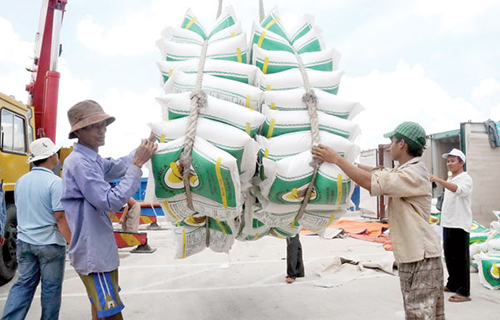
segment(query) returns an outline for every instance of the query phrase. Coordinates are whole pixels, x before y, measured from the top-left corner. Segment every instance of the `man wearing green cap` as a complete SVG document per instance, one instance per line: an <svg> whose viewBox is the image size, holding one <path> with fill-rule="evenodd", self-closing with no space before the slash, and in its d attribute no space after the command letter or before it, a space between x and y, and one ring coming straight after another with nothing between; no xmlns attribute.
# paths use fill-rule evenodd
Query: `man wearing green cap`
<svg viewBox="0 0 500 320"><path fill-rule="evenodd" d="M391 239L395 259L399 266L400 281L406 319L444 319L443 280L443 268L441 260L441 248L439 236L430 226L431 186L428 170L420 159L426 144L426 136L425 131L419 124L412 122L404 122L397 126L395 130L383 136L392 140L390 149L392 158L400 164L397 168L372 168L361 165L355 166L328 147L320 145L311 149L315 159L336 164L355 182L368 191L373 196L385 195L389 197L389 219Z"/></svg>

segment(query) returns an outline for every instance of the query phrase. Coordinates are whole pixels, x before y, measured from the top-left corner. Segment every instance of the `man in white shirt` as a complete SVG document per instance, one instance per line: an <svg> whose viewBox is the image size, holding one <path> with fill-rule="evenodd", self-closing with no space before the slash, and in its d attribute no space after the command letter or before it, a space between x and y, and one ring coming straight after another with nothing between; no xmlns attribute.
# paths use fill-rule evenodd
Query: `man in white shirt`
<svg viewBox="0 0 500 320"><path fill-rule="evenodd" d="M442 205L441 222L443 229L443 243L445 260L449 276L444 291L455 292L455 294L449 298L449 302L461 302L470 301L470 262L469 245L472 220L471 200L473 188L473 182L471 178L464 170L464 166L466 158L463 152L457 149L453 149L448 153L443 154L442 157L447 160L447 167L451 175L447 181L431 175L431 180L440 184L445 188L444 200Z"/></svg>

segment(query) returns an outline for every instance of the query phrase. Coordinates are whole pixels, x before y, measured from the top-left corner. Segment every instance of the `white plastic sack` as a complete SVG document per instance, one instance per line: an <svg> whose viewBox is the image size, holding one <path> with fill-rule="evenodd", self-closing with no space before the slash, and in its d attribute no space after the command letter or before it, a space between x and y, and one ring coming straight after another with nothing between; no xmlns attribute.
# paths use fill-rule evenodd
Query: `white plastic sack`
<svg viewBox="0 0 500 320"><path fill-rule="evenodd" d="M258 88L239 82L212 76L208 75L203 75L202 90L208 94L219 99L228 101L259 111L263 96L262 91ZM181 72L175 72L165 84L163 88L166 93L176 93L191 92L195 90L196 84L196 74L188 74Z"/></svg>
<svg viewBox="0 0 500 320"><path fill-rule="evenodd" d="M220 15L210 33L207 33L202 23L190 8L189 10L188 8L180 28L188 30L199 35L203 39L211 39L229 36L230 34L232 37L232 33L236 33L235 30L231 30L231 32L224 32L229 28L233 27L236 23L237 19L233 9L231 6L226 6L222 11Z"/></svg>
<svg viewBox="0 0 500 320"><path fill-rule="evenodd" d="M483 253L478 254L480 255L476 255L476 259L478 263L478 269L479 279L480 283L484 285L487 288L493 290L500 289L500 258L495 257L491 257Z"/></svg>
<svg viewBox="0 0 500 320"><path fill-rule="evenodd" d="M257 67L247 64L224 60L206 59L203 73L206 74L223 78L237 81L255 86L256 84L257 74L261 72ZM182 72L196 74L199 66L199 59L191 59L193 60L179 61L158 61L157 63L163 78L163 82L168 81L169 77L175 72Z"/></svg>
<svg viewBox="0 0 500 320"><path fill-rule="evenodd" d="M207 106L200 111L200 117L226 124L245 132L252 137L256 134L266 117L258 112L251 109L223 100L208 95L207 100ZM191 93L186 92L177 94L168 94L156 99L160 104L162 108L163 121L174 120L178 118L189 116L191 105Z"/></svg>
<svg viewBox="0 0 500 320"><path fill-rule="evenodd" d="M252 64L260 68L264 74L269 74L281 72L292 69L297 69L300 67L296 57L293 53L284 51L274 51L262 49L256 44L254 44L252 54ZM315 52L306 52L300 55L305 68L321 71L332 71L337 70L341 55L334 48Z"/></svg>
<svg viewBox="0 0 500 320"><path fill-rule="evenodd" d="M261 79L257 82L259 82L261 90L266 91L286 91L304 87L303 77L298 69L292 69L287 71L266 75L262 73L258 74ZM341 78L344 73L343 71L334 71L330 72L324 71L308 70L307 72L310 85L318 91L320 90L335 95L338 93ZM302 92L305 92L304 88Z"/></svg>
<svg viewBox="0 0 500 320"><path fill-rule="evenodd" d="M336 95L331 94L322 90L314 90L317 97L317 106L318 110L330 115L336 116L347 120L351 120L363 110L363 108L360 103L346 100ZM298 89L284 90L273 90L264 92L264 103L267 104L270 109L281 111L294 111L307 110L307 105L301 100L306 90L303 88L296 88Z"/></svg>
<svg viewBox="0 0 500 320"><path fill-rule="evenodd" d="M210 249L215 252L221 252L228 253L235 240L236 234L238 230L234 220L232 219L224 221L217 219L209 219L209 233L210 231L209 245Z"/></svg>
<svg viewBox="0 0 500 320"><path fill-rule="evenodd" d="M323 235L324 231L332 224L337 221L348 212L345 210L329 211L325 212L317 211L309 211L305 210L303 217L299 221L300 226L306 229L318 234Z"/></svg>
<svg viewBox="0 0 500 320"><path fill-rule="evenodd" d="M167 26L161 33L161 39L157 43L158 47L162 40L169 41L186 44L195 44L201 46L203 45L204 39L201 35L188 29L177 27L171 26ZM235 22L235 24L221 30L217 33L212 35L209 39L209 45L213 43L225 40L229 38L235 37L243 33L242 31L241 22Z"/></svg>
<svg viewBox="0 0 500 320"><path fill-rule="evenodd" d="M307 151L295 156L288 157L278 161L273 161L266 158L262 159L262 167L264 180L260 184L260 188L263 199L258 199L262 204L263 211L277 213L298 212L313 174L313 169L309 164L313 161L311 151ZM311 211L328 211L344 209L353 206L350 200L354 187L354 182L336 165L328 163L323 163L319 168L316 181L307 208Z"/></svg>
<svg viewBox="0 0 500 320"><path fill-rule="evenodd" d="M300 54L307 52L312 52L321 51L324 46L323 45L319 33L311 24L303 24L301 31L297 30L294 40L289 40L261 26L254 22L251 37L251 43L256 45L261 48L272 51L284 51L292 53L296 50Z"/></svg>
<svg viewBox="0 0 500 320"><path fill-rule="evenodd" d="M255 136L257 141L261 147L261 157L275 161L280 160L286 157L293 156L312 149L312 138L311 131L300 131L285 134L268 139L259 135ZM348 140L339 136L330 133L325 131L320 131L320 143L333 149L350 162L354 162L359 155L360 151L359 147Z"/></svg>
<svg viewBox="0 0 500 320"><path fill-rule="evenodd" d="M262 109L262 113L266 116L266 120L263 124L261 134L267 138L275 137L283 134L300 131L306 131L311 130L310 119L307 111L278 111L269 109L265 104ZM353 141L360 135L360 129L358 125L353 122L326 114L318 110L317 115L318 117L319 129L339 136L348 139L349 141Z"/></svg>
<svg viewBox="0 0 500 320"><path fill-rule="evenodd" d="M240 35L210 44L208 46L206 54L206 59L215 59L232 61L242 63L247 63L247 45L245 33ZM199 59L202 51L202 46L192 43L180 43L166 40L162 38L156 42L163 60L170 61L181 61L193 59Z"/></svg>
<svg viewBox="0 0 500 320"><path fill-rule="evenodd" d="M186 199L184 184L182 178L183 169L179 162L179 158L183 148L184 137L167 143L160 143L158 149L151 159L151 164L153 179L150 183L154 183L155 196L164 210L166 218L177 223L197 212L202 215L224 220L233 218L241 214L242 204L241 187L235 158L228 153L217 148L203 139L196 137L192 153L192 165L190 169L190 182L194 212L188 209Z"/></svg>
<svg viewBox="0 0 500 320"><path fill-rule="evenodd" d="M243 185L242 188L247 188L250 180L255 172L255 166L257 159L257 155L259 148L258 144L246 133L231 126L203 118L199 118L197 123L196 136L206 140L219 149L232 155L236 160L238 170L240 174L240 181ZM183 137L187 130L188 118L184 117L175 120L155 122L149 123L148 125L156 136L161 142L168 142Z"/></svg>
<svg viewBox="0 0 500 320"><path fill-rule="evenodd" d="M198 227L182 226L174 228L175 255L175 258L179 259L183 259L200 252L204 250L206 246L206 227Z"/></svg>

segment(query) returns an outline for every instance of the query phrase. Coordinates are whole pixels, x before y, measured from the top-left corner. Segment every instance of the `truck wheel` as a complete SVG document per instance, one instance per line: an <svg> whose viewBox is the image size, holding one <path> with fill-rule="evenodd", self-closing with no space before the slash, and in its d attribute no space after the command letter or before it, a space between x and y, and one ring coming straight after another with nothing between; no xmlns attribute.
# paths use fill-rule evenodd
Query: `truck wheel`
<svg viewBox="0 0 500 320"><path fill-rule="evenodd" d="M8 282L12 279L15 273L17 267L16 250L17 232L17 228L16 207L12 204L7 205L6 216L6 222L4 235L5 237L5 241L4 245L0 249L0 285L6 284Z"/></svg>

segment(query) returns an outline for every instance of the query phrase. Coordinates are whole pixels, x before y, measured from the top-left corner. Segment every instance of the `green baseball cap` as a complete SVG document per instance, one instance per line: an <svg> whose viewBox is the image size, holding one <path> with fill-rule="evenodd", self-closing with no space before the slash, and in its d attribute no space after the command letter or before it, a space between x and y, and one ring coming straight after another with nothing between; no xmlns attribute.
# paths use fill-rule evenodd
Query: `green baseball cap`
<svg viewBox="0 0 500 320"><path fill-rule="evenodd" d="M426 144L426 135L425 131L422 126L415 122L403 122L396 127L396 129L391 132L382 135L386 138L391 138L398 134L402 136L408 144L414 147L424 147Z"/></svg>

